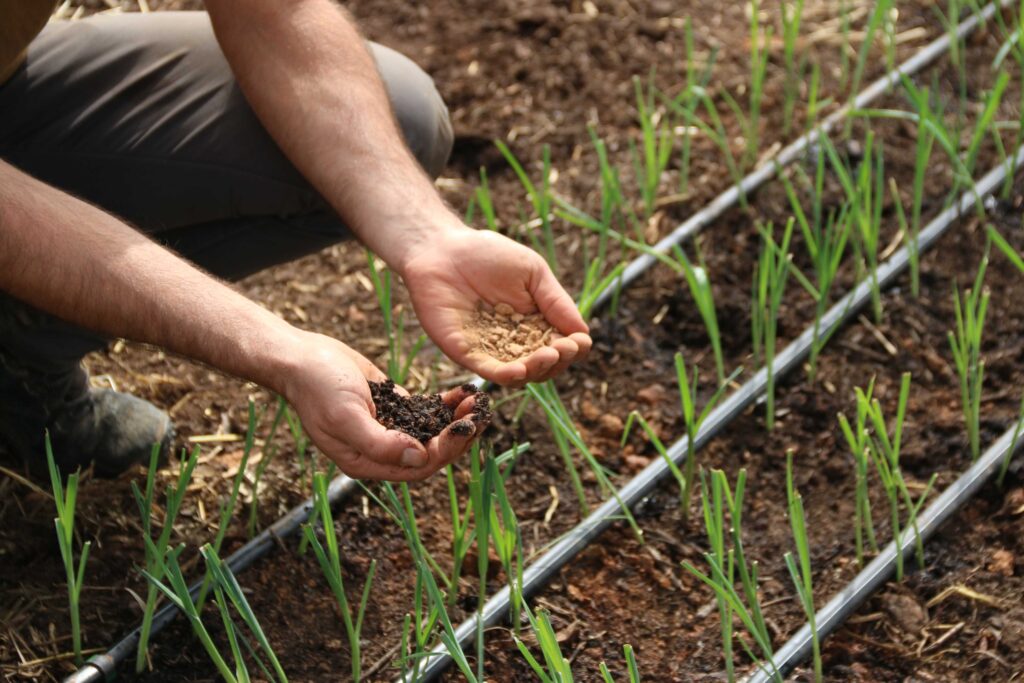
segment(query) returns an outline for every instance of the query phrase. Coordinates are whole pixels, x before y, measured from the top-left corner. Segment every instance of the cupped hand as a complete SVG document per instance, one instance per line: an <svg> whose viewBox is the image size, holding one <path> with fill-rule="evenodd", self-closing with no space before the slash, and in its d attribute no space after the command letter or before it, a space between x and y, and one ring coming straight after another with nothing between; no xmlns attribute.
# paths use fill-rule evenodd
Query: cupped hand
<svg viewBox="0 0 1024 683"><path fill-rule="evenodd" d="M386 379L385 375L365 357L341 342L323 335L302 332L283 389L284 396L296 410L307 433L323 454L335 462L341 471L353 478L398 481L422 480L452 462L465 453L476 435L487 426L472 414L475 403L472 393L458 387L442 395L444 402L455 411L455 421L440 434L424 445L411 436L386 428L377 421L368 381L380 382ZM396 391L407 394L404 389L396 386Z"/></svg>
<svg viewBox="0 0 1024 683"><path fill-rule="evenodd" d="M399 270L407 287L421 326L447 356L488 380L515 387L546 380L562 372L573 362L586 356L592 345L587 326L571 298L554 276L544 259L534 251L494 232L463 227L442 231L407 258ZM521 314L541 313L558 333L548 344L524 358L507 362L475 348L465 332L465 323L482 303L492 306L505 302Z"/></svg>

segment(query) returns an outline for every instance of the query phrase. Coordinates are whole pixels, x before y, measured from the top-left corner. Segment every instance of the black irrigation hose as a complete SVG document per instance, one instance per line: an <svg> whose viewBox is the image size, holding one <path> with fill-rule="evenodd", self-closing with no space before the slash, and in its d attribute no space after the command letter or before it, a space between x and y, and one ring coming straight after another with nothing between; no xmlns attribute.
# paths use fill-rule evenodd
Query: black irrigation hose
<svg viewBox="0 0 1024 683"><path fill-rule="evenodd" d="M776 174L780 168L787 166L800 157L823 136L827 134L853 110L862 108L889 90L891 86L900 82L901 76L913 75L943 55L950 48L951 38L948 32L931 42L898 66L866 87L853 101L842 106L827 117L817 126L789 144L776 156L764 162L740 181L723 192L653 246L651 250L666 255L673 246L688 240L739 202L741 198L753 192ZM596 298L593 308L597 309L609 301L617 291L629 285L656 262L657 258L649 253L643 253L628 264L614 286L609 287ZM963 39L993 16L996 10L1010 5L1012 0L1001 0L989 4L979 12L973 14L958 25L956 33L957 40Z"/></svg>
<svg viewBox="0 0 1024 683"><path fill-rule="evenodd" d="M654 246L654 250L667 253L673 245L681 243L708 225L737 203L741 197L755 190L772 177L779 169L795 160L818 139L829 132L852 109L849 103L827 117L822 123L787 146L774 158L763 164L716 198ZM912 75L934 61L948 50L951 36L947 33L930 43L895 69L866 87L854 100L852 108L862 108L882 94L903 75ZM282 538L294 532L307 517L313 501L309 499L289 513L226 560L232 571L241 571L268 551L272 544L272 536ZM107 652L93 657L78 671L64 679L64 683L91 683L114 677L118 665L135 650L139 632L137 628ZM595 310L609 301L614 291L620 291L656 263L658 259L643 253L627 265L615 286L607 289L598 296L594 305ZM997 0L959 24L956 33L958 40L963 39L994 14L995 9L1009 6L1013 0ZM356 481L344 475L340 475L330 483L329 494L332 506L341 501L356 487ZM174 618L175 608L167 606L155 615L151 633L155 634ZM473 383L480 387L484 385L483 379L477 378ZM306 517L293 517L306 509Z"/></svg>
<svg viewBox="0 0 1024 683"><path fill-rule="evenodd" d="M539 590L581 551L621 516L620 501L631 509L649 495L670 470L663 457L652 462L604 503L565 535L523 572L522 595L529 597ZM932 246L960 216L972 209L978 199L988 196L1006 177L1012 165L1003 161L962 195L956 203L942 212L919 232L919 251L924 252ZM696 436L694 444L697 449L702 448L732 421L764 394L767 383L767 369L762 367L756 374L720 403L710 414ZM870 301L872 286L869 278L860 283L826 312L821 319L818 337L827 340L839 326L853 317ZM815 330L811 325L775 357L775 378L783 376L800 365L809 355ZM909 250L904 246L877 268L878 288L888 287L908 268ZM510 593L507 584L487 601L481 610L485 627L494 626L508 614ZM434 648L418 681L431 681L442 673L452 660L442 643ZM478 612L457 627L456 639L465 648L476 635ZM669 448L668 455L677 464L682 464L688 449L688 439L684 435ZM1012 169L1016 170L1024 161L1024 144L1013 157Z"/></svg>
<svg viewBox="0 0 1024 683"><path fill-rule="evenodd" d="M926 540L944 523L974 496L1000 467L1005 457L1009 457L1024 441L1024 430L1014 438L1017 424L1010 428L966 471L926 508L916 519L921 539ZM840 627L858 608L894 574L897 557L896 542L888 544L875 559L821 609L815 614L819 637L823 639ZM780 674L785 676L810 655L812 650L812 638L809 624L805 624L775 655L773 659ZM904 532L899 552L906 558L912 557L915 550L915 534ZM774 675L760 666L744 683L769 683L775 679Z"/></svg>
<svg viewBox="0 0 1024 683"><path fill-rule="evenodd" d="M247 568L264 555L282 539L292 534L309 519L314 502L310 499L292 509L272 525L253 538L225 560L232 572L237 574ZM96 683L113 680L116 676L119 664L135 653L139 642L140 629L136 628L105 653L91 657L84 666L70 676L64 679L63 683ZM341 476L333 479L328 488L328 500L333 505L350 495L357 486L356 480ZM168 603L154 614L150 634L154 636L177 616L179 611L175 605ZM190 593L194 599L201 589L202 581L198 581L190 587Z"/></svg>

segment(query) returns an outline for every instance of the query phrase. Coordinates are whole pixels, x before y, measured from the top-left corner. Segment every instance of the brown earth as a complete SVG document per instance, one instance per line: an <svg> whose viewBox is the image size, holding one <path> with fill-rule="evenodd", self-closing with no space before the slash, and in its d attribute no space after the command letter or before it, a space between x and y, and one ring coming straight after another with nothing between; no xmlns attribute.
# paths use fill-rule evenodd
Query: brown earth
<svg viewBox="0 0 1024 683"><path fill-rule="evenodd" d="M574 2L403 3L367 0L348 4L370 37L406 51L434 75L452 111L457 134L455 156L439 186L462 209L485 166L503 230L526 240L517 218L525 205L522 189L489 140L505 138L533 174L542 144L550 145L558 193L587 211L600 210L596 161L587 141L587 124L597 127L632 191L629 144L637 135L631 78L656 67L656 81L671 93L679 89L684 18L692 20L700 53L717 52L713 90L739 96L747 80L744 7L742 3ZM823 353L816 382L797 372L779 386L775 430L765 430L762 405L746 412L700 454L703 466L748 471L745 541L762 568L762 597L776 646L805 621L781 558L792 547L785 513L784 452L796 449L797 483L808 511L816 599L820 605L857 572L853 546L853 469L834 416L853 409L853 389L877 377L876 394L891 413L901 372L914 373L902 462L914 487L936 474L941 491L969 462L946 333L953 325L951 287L970 283L985 249L984 222L966 216L922 260L922 297L910 297L906 277L885 295L882 320L861 319L838 332ZM1024 673L1024 479L1018 460L1001 490L990 485L926 546L925 565L874 598L824 647L827 681L1012 681ZM623 681L622 644L634 645L645 681L721 681L723 668L713 596L679 566L683 559L699 565L707 542L697 513L684 525L676 492L668 482L636 510L647 541L641 546L624 524L611 529L561 573L534 602L549 611L579 680L595 680L601 660ZM620 449L618 426L631 410L639 409L666 443L684 433L674 385L673 353L679 351L709 379L715 372L703 325L682 281L658 267L624 292L616 313L592 321L595 344L590 360L559 380L562 397L595 455L620 484L657 454L637 433ZM174 540L196 547L214 534L218 507L238 466L248 397L266 405L274 399L256 387L145 347L122 343L87 360L95 378L146 397L172 412L183 436L207 440ZM5 474L0 477L0 671L13 680L56 680L70 670L64 583L46 493ZM293 681L334 680L349 669L344 635L331 595L313 557L295 555L294 539L239 578ZM347 339L374 359L387 349L358 246L346 244L248 279L242 290L296 324ZM137 623L141 611L132 596L143 591L138 515L126 477L111 483L85 478L80 496L79 535L93 541L82 605L86 648L106 648ZM364 668L370 680L390 680L403 618L411 606L413 566L399 529L367 496L358 497L336 514L346 579L358 586L375 558L379 568L364 629ZM543 417L532 408L519 417L516 393L498 394L493 441L496 451L529 441L506 482L522 528L525 551L532 558L579 520L582 512ZM784 191L774 182L749 198L750 208L731 210L698 240L714 290L727 367L750 366L749 279L758 250L757 221L784 222L790 214ZM1024 376L1020 275L1001 257L993 257L986 282L993 296L985 338L986 379L981 440L991 442L1014 417ZM226 553L244 543L249 510L262 528L309 494L309 460L300 445L279 434L280 450L256 488L250 476L243 488L244 509L226 537ZM729 182L718 151L707 138L697 137L688 191L659 208L648 225L648 241L666 232ZM180 621L155 639L147 681L213 681L215 672ZM441 475L412 488L420 530L442 567L450 567L451 528L446 479ZM834 6L808 0L805 53L822 67L827 95L842 100ZM908 198L915 130L901 121L870 124L885 146L887 170ZM488 632L487 677L500 681L534 680L505 627ZM899 3L900 59L942 31L928 2ZM781 47L773 47L764 104L763 149L781 142ZM972 104L992 80L989 65L1000 44L992 29L971 40L967 49ZM420 392L465 381L465 374L426 350L406 388ZM813 301L791 281L780 321L780 338L789 341L812 320ZM1020 219L1024 187L1019 181L989 217L1019 250L1024 248ZM578 230L556 223L560 275L571 289L582 280ZM954 174L938 154L926 185L925 217L940 210ZM955 102L957 71L943 62L918 78ZM476 577L462 577L453 621L476 608ZM1019 77L1016 73L997 118L1018 121ZM593 474L577 461L591 507L602 498ZM469 468L458 467L452 479L463 496ZM895 233L891 206L885 207L886 244ZM854 269L846 264L835 292L850 286ZM675 165L664 182L667 195L680 185ZM978 167L987 170L997 159L987 144ZM810 262L795 237L795 261L805 270ZM872 481L874 510L885 510L880 487ZM778 25L777 4L763 3L767 18ZM505 581L499 573L487 581L491 593ZM729 134L739 136L738 122L726 115ZM878 106L905 107L895 94ZM171 466L161 472L161 486L175 475ZM875 54L870 76L881 70L881 54ZM838 196L837 183L829 179L830 202ZM863 140L863 122L851 138Z"/></svg>
<svg viewBox="0 0 1024 683"><path fill-rule="evenodd" d="M465 336L475 351L479 351L505 362L517 360L525 357L546 345L551 338L553 328L540 313L520 314L507 304L498 303L493 310L477 309L464 325Z"/></svg>

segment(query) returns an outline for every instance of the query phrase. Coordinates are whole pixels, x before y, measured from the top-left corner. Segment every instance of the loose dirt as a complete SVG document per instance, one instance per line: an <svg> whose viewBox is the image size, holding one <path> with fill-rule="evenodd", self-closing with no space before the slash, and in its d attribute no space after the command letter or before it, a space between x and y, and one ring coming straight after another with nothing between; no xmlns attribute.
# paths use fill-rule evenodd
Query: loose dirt
<svg viewBox="0 0 1024 683"><path fill-rule="evenodd" d="M485 166L502 231L517 234L524 190L491 141L509 139L536 180L543 145L550 145L559 194L592 213L600 210L597 163L587 143L587 126L597 126L626 170L636 130L632 76L657 68L656 80L670 91L678 88L683 18L692 22L699 51L717 55L713 91L733 93L749 79L748 47L735 30L747 22L744 3L501 0L484 5L355 0L346 3L370 38L403 50L434 76L451 110L457 140L443 189L454 206L463 210ZM922 299L908 298L906 277L885 296L885 320L875 326L898 350L894 357L862 323L851 323L829 343L813 386L799 370L779 384L776 430L767 433L760 408L746 413L700 455L702 466L748 471L748 553L763 564L762 590L776 646L806 621L781 556L792 544L786 520L784 452L796 445L802 465L797 483L811 519L815 598L819 606L855 575L851 463L836 425L835 412L852 410L852 389L877 375L887 407L895 400L894 382L905 369L915 373L903 458L916 485L938 472L942 490L967 466L957 385L945 335L953 321L951 285L969 286L984 250L984 225L966 220L922 261ZM988 487L926 546L926 567L887 587L823 646L828 681L1008 681L1024 670L1024 472L1018 458L1003 489ZM635 513L648 541L640 547L627 528L614 528L561 572L533 603L548 610L579 681L598 680L597 665L605 660L616 680L626 680L622 644L634 644L644 680L701 682L724 679L714 595L679 567L683 559L700 566L707 546L698 506L684 524L672 482L656 490ZM709 379L715 372L701 318L679 277L661 267L625 290L617 313L593 320L594 350L557 382L584 438L619 485L659 454L640 433L622 448L614 421L639 408L667 443L685 430L675 395L673 353L680 351ZM0 476L0 676L16 681L56 681L71 672L64 577L53 531L53 500L9 477ZM343 628L317 562L292 539L239 577L291 681L330 680L350 665ZM372 358L384 357L388 344L373 293L360 279L366 261L362 247L352 242L254 276L240 285L247 294L294 323L351 341ZM81 609L86 648L106 648L139 622L140 611L128 592L145 590L137 512L128 477L112 482L82 482L77 533L98 543L89 558ZM248 396L264 406L275 399L269 393L146 347L128 344L88 357L91 372L170 410L183 437L245 433ZM366 681L390 681L403 620L413 602L415 568L401 532L379 507L350 504L338 508L337 523L346 579L360 585L374 559L379 563L363 632ZM529 441L533 444L509 474L508 489L530 558L581 519L572 486L543 416L531 409L517 419L515 400L505 400L495 419L495 452ZM709 228L702 244L715 296L728 365L749 367L749 276L758 255L756 220L783 222L792 214L777 182L750 196L753 213L736 209ZM1024 323L1019 276L1004 259L993 259L987 284L994 291L986 338L985 443L1001 433L1014 417L1024 376ZM173 536L193 550L210 539L209 514L229 492L242 448L226 440L196 469L203 486L188 495ZM180 618L153 642L153 670L137 677L123 666L119 679L149 683L211 681L217 674ZM274 442L282 447L260 483L257 530L310 495L305 460L282 430ZM708 136L695 136L689 190L651 226L651 239L663 236L730 182L720 154ZM410 487L424 543L446 570L451 567L451 521L445 475ZM874 127L886 144L887 171L905 194L912 183L915 129L894 120ZM900 0L898 28L900 60L941 32L930 1ZM535 680L508 630L488 631L487 678L501 683ZM764 147L793 138L781 135L781 48L774 46L766 83ZM571 293L579 290L581 243L573 230L556 224L560 277ZM779 325L783 343L808 325L815 304L792 283ZM844 98L837 74L840 47L831 35L810 50L835 100ZM983 77L1002 41L994 29L968 40L969 73ZM954 174L947 163L934 163L927 186L926 216L940 210ZM1023 251L1019 217L1024 206L1024 184L1019 181L998 227ZM475 582L460 582L452 621L465 619L477 606ZM953 103L956 74L945 62L918 78L920 86L940 82ZM909 596L924 610L911 631L892 594ZM241 511L225 538L224 555L248 538ZM998 118L1015 121L1019 93L1013 85ZM452 468L461 502L471 476L464 461ZM583 472L590 507L604 500L598 482ZM832 3L810 2L819 23L835 20ZM148 0L152 8L199 7L198 0ZM723 121L731 140L742 134L739 123L726 111ZM881 73L882 55L877 49L868 63L872 78ZM424 392L431 383L425 372L406 386ZM949 590L959 585L990 599L986 603ZM798 242L794 259L805 273L811 264ZM453 369L439 380L445 385L466 381ZM489 594L505 585L501 574L487 579ZM171 466L161 471L160 490L176 476ZM93 10L107 8L100 0L72 0ZM878 106L907 108L900 94ZM837 292L849 286L853 274L845 268ZM674 162L664 187L678 185ZM779 2L761 8L777 20ZM216 630L217 614L206 613L207 625ZM701 381L703 406L712 383ZM993 166L987 152L978 169Z"/></svg>
<svg viewBox="0 0 1024 683"><path fill-rule="evenodd" d="M490 419L489 398L485 393L479 392L471 385L464 385L463 390L471 394L476 394L476 403L471 417L452 424L455 417L453 408L446 405L440 394L416 395L405 396L395 392L395 385L393 381L387 380L383 382L369 382L371 393L376 409L376 419L388 429L393 429L410 435L425 444L451 424L455 434L468 435L474 430L470 421L480 423Z"/></svg>
<svg viewBox="0 0 1024 683"><path fill-rule="evenodd" d="M552 336L554 329L541 314L520 314L507 304L499 302L493 310L477 309L466 325L467 336L476 350L482 351L504 362L514 361L528 356L538 349L546 345Z"/></svg>

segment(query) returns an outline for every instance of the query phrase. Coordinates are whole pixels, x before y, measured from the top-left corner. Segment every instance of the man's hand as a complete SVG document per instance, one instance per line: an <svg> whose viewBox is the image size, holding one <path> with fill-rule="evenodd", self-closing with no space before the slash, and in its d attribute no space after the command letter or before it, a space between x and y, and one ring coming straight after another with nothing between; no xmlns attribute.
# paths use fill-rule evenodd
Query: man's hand
<svg viewBox="0 0 1024 683"><path fill-rule="evenodd" d="M420 323L427 333L450 358L487 379L503 385L520 386L528 382L540 382L559 374L571 363L586 356L592 345L586 324L572 300L559 283L542 257L532 250L494 232L475 230L459 225L433 232L429 241L421 242L396 266L408 289ZM473 348L463 331L466 321L482 302L492 306L504 302L523 314L540 312L560 334L549 344L521 360L504 362Z"/></svg>
<svg viewBox="0 0 1024 683"><path fill-rule="evenodd" d="M296 409L308 434L321 451L337 463L342 472L354 478L399 481L422 480L452 462L466 452L476 434L486 426L469 418L476 400L459 387L442 395L444 402L455 410L455 422L425 446L409 435L383 427L375 418L375 410L367 381L384 381L386 376L367 359L346 345L328 337L311 333L301 333L292 367L284 378L283 391L286 398Z"/></svg>

